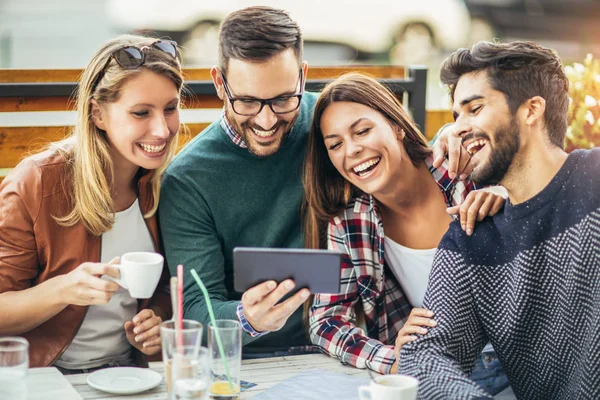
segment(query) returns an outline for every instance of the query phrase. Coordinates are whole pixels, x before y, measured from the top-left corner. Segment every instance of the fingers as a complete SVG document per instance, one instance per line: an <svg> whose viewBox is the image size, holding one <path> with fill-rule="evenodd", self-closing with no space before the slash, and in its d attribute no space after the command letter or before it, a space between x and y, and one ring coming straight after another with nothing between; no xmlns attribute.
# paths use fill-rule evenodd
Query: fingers
<svg viewBox="0 0 600 400"><path fill-rule="evenodd" d="M410 317L407 321L402 329L404 329L410 326L425 327L433 327L437 326L437 321L434 320L429 318L421 317Z"/></svg>
<svg viewBox="0 0 600 400"><path fill-rule="evenodd" d="M96 263L86 263L81 265L84 271L91 275L98 276L106 275L114 278L118 278L120 276L120 272L118 268L108 264Z"/></svg>
<svg viewBox="0 0 600 400"><path fill-rule="evenodd" d="M500 196L496 196L494 203L491 208L488 214L490 216L492 216L496 214L501 210L503 209L506 199Z"/></svg>
<svg viewBox="0 0 600 400"><path fill-rule="evenodd" d="M422 326L414 325L405 325L399 332L399 336L403 336L417 334L426 334L428 331L428 329Z"/></svg>
<svg viewBox="0 0 600 400"><path fill-rule="evenodd" d="M288 279L279 284L276 289L271 292L262 302L262 306L268 309L273 307L288 293L295 287L294 280Z"/></svg>
<svg viewBox="0 0 600 400"><path fill-rule="evenodd" d="M154 311L150 309L143 309L143 310L138 313L138 314L134 316L132 320L135 325L137 325L143 322L144 321L154 317L155 315Z"/></svg>
<svg viewBox="0 0 600 400"><path fill-rule="evenodd" d="M459 171L460 161L463 148L462 146L460 137L453 134L450 134L448 138L448 172L450 179L455 179Z"/></svg>
<svg viewBox="0 0 600 400"><path fill-rule="evenodd" d="M85 284L91 289L104 292L110 293L111 295L119 289L119 285L112 281L104 280L92 275L88 275L85 279Z"/></svg>
<svg viewBox="0 0 600 400"><path fill-rule="evenodd" d="M248 306L252 306L256 304L261 301L264 297L268 295L274 290L276 286L276 282L272 281L267 281L253 287L249 289L243 293L242 298L242 302L245 309Z"/></svg>
<svg viewBox="0 0 600 400"><path fill-rule="evenodd" d="M269 314L269 318L274 318L272 319L282 326L287 320L305 301L309 297L310 293L308 289L302 289L296 294L280 304L274 307Z"/></svg>
<svg viewBox="0 0 600 400"><path fill-rule="evenodd" d="M455 215L459 214L460 208L460 206L455 206L451 207L448 207L446 210L449 215Z"/></svg>
<svg viewBox="0 0 600 400"><path fill-rule="evenodd" d="M410 335L406 336L401 336L399 335L396 341L395 346L397 351L398 351L406 344L416 340L419 337Z"/></svg>
<svg viewBox="0 0 600 400"><path fill-rule="evenodd" d="M416 308L416 307L412 309L409 317L433 317L433 312L427 309L421 308Z"/></svg>
<svg viewBox="0 0 600 400"><path fill-rule="evenodd" d="M495 202L495 196L491 195L488 195L478 212L477 217L477 221L481 221L490 214L490 211Z"/></svg>
<svg viewBox="0 0 600 400"><path fill-rule="evenodd" d="M141 346L143 347L139 350L143 353L150 356L156 354L161 351L161 346L159 345L157 346L149 347Z"/></svg>
<svg viewBox="0 0 600 400"><path fill-rule="evenodd" d="M108 264L115 265L121 264L120 263L120 257L116 256L118 257L113 258Z"/></svg>
<svg viewBox="0 0 600 400"><path fill-rule="evenodd" d="M126 321L124 325L124 327L127 336L132 336L136 334L133 332L134 324L132 321Z"/></svg>
<svg viewBox="0 0 600 400"><path fill-rule="evenodd" d="M134 326L133 331L137 336L145 332L145 337L149 337L160 333L159 327L163 320L158 316L156 316L152 310L148 309L144 309L133 318L133 322Z"/></svg>
<svg viewBox="0 0 600 400"><path fill-rule="evenodd" d="M107 304L113 296L114 292L108 291L98 290L90 288L81 288L81 292L79 298L85 301L80 305L98 305Z"/></svg>
<svg viewBox="0 0 600 400"><path fill-rule="evenodd" d="M448 150L447 142L448 142L447 136L441 134L436 141L433 146L433 168L439 168L442 164L445 159L446 154Z"/></svg>
<svg viewBox="0 0 600 400"><path fill-rule="evenodd" d="M467 210L463 213L463 208L461 204L461 226L463 226L468 236L472 235L472 234L479 211L482 207L485 201L486 195L485 193L477 193L474 197L473 202L469 205ZM466 217L463 219L463 215Z"/></svg>

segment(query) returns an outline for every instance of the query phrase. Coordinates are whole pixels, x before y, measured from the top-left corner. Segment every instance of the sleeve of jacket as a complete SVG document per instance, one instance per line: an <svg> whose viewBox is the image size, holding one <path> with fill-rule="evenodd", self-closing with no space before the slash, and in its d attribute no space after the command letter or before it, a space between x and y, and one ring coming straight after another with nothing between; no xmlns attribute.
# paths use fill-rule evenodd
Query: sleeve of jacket
<svg viewBox="0 0 600 400"><path fill-rule="evenodd" d="M39 209L41 196L41 174L35 163L25 161L12 171L4 180L0 186L0 293L26 289L30 287L33 279L38 275L39 265L34 226Z"/></svg>
<svg viewBox="0 0 600 400"><path fill-rule="evenodd" d="M328 249L339 251L342 255L341 280L341 293L333 295L327 294L316 294L309 315L309 330L311 341L329 355L339 359L342 363L351 365L358 368L367 368L386 375L395 361L394 345L385 345L380 341L368 337L363 330L355 325L356 321L355 307L359 299L356 271L349 254L342 230L331 221L328 227L327 239Z"/></svg>
<svg viewBox="0 0 600 400"><path fill-rule="evenodd" d="M449 249L448 240L436 253L423 307L432 310L438 325L424 335L418 335L418 340L404 345L401 351L398 373L414 376L419 380L419 399L459 399L492 398L469 378L476 358L488 341L476 314L473 298L470 289L470 272L463 258L456 250Z"/></svg>
<svg viewBox="0 0 600 400"><path fill-rule="evenodd" d="M41 174L37 166L32 161L24 161L9 174L0 185L0 293L26 289L32 286L32 282L38 274L39 270L38 254L34 229L41 201Z"/></svg>

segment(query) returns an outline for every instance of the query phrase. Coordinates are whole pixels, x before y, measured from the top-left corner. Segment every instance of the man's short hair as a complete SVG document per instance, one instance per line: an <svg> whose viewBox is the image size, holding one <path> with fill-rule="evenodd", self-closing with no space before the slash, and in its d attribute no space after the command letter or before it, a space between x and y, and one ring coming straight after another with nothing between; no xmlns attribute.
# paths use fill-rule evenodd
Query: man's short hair
<svg viewBox="0 0 600 400"><path fill-rule="evenodd" d="M544 118L545 126L551 143L561 148L564 147L565 134L567 129L568 91L569 84L563 69L561 61L553 51L536 43L524 41L516 41L508 43L488 42L484 41L476 44L470 49L460 49L455 52L444 61L440 74L442 82L449 86L452 99L454 101L454 94L457 83L462 75L485 70L492 88L504 94L512 114L527 100L538 95L546 100L546 108Z"/></svg>
<svg viewBox="0 0 600 400"><path fill-rule="evenodd" d="M232 12L221 24L219 35L219 62L221 70L226 73L229 60L233 58L245 61L261 62L269 59L290 48L293 48L300 66L303 55L303 42L301 32L297 23L291 19L286 11L265 6L253 6Z"/></svg>

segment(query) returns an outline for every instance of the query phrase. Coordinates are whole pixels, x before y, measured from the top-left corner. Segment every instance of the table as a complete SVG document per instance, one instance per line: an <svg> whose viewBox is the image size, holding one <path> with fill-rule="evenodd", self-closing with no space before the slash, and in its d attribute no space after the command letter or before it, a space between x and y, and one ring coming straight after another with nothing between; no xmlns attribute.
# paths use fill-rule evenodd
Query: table
<svg viewBox="0 0 600 400"><path fill-rule="evenodd" d="M292 377L302 371L315 368L338 372L353 376L368 377L368 371L342 365L338 360L322 354L311 354L307 355L291 356L242 361L241 379L258 384L256 386L241 393L240 399L249 399L282 381ZM59 388L54 387L53 398L64 400L95 399L128 400L167 399L166 388L164 380L159 387L137 395L115 395L96 390L86 384L87 374L65 376L72 387L66 386L64 396L58 393ZM44 393L31 392L37 387L49 387L48 379L56 379L53 368L36 368L30 370L28 379L29 399L43 399L48 398L48 392ZM162 362L152 362L149 367L164 376L164 370ZM73 387L78 394L73 395ZM37 381L36 385L30 384Z"/></svg>

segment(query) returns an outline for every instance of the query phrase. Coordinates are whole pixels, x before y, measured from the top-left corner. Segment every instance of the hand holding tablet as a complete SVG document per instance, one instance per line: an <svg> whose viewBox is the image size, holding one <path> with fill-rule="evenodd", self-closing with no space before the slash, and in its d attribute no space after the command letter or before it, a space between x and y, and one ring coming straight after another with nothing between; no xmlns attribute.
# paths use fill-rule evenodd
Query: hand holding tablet
<svg viewBox="0 0 600 400"><path fill-rule="evenodd" d="M259 332L280 330L287 320L306 300L311 292L339 293L340 283L341 254L323 250L256 248L234 248L234 289L242 293L242 306L244 317L254 330ZM293 291L298 291L282 302L282 298Z"/></svg>

